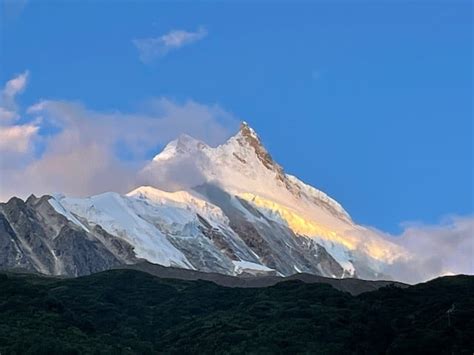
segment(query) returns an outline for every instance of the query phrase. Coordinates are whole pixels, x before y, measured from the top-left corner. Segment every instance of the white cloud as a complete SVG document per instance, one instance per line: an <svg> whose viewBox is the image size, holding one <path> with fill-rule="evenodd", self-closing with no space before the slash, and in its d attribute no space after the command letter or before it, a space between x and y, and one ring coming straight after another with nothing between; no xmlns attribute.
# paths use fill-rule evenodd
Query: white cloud
<svg viewBox="0 0 474 355"><path fill-rule="evenodd" d="M405 223L403 233L398 237L389 237L391 241L398 244L408 251L408 257L398 260L386 270L398 280L413 283L428 280L441 275L458 274L474 274L474 216L451 216L444 219L439 223L432 225L426 225L419 223Z"/></svg>
<svg viewBox="0 0 474 355"><path fill-rule="evenodd" d="M21 92L25 89L29 73L30 72L26 71L25 72L12 79L7 82L3 91L3 93L5 96L13 98L15 95Z"/></svg>
<svg viewBox="0 0 474 355"><path fill-rule="evenodd" d="M238 122L233 116L216 105L204 105L191 100L180 104L165 98L159 98L149 101L145 112L129 113L91 111L81 104L65 101L43 101L27 109L28 114L41 114L45 123L58 129L60 133L41 139L45 149L41 157L24 156L25 164L21 164L21 169L7 169L3 170L0 198L6 199L13 195L24 197L31 193L40 194L58 192L82 196L110 190L121 192L126 192L134 187L137 172L143 163L147 153L157 150L181 133L186 133L213 145L223 142L237 126ZM122 159L124 152L131 159L127 160ZM18 143L18 148L28 147ZM20 177L23 184L16 184Z"/></svg>
<svg viewBox="0 0 474 355"><path fill-rule="evenodd" d="M7 82L1 91L0 126L0 200L5 200L14 195L24 197L31 193L42 194L58 191L78 195L86 195L109 190L125 192L134 185L135 173L147 153L159 148L182 133L187 133L212 145L222 142L237 125L237 119L217 105L205 105L189 100L183 103L177 103L164 97L149 100L146 111L133 113L105 112L89 110L81 104L67 101L41 101L26 110L27 115L22 117L22 124L15 123L20 116L20 111L15 101L16 96L26 88L28 76L27 71ZM41 136L41 127L55 127L56 133ZM128 155L129 160L122 159L124 154Z"/></svg>
<svg viewBox="0 0 474 355"><path fill-rule="evenodd" d="M25 156L31 153L34 141L37 137L39 127L36 121L27 122L20 124L16 124L20 117L19 109L16 100L16 96L22 92L26 87L28 79L28 71L25 72L8 81L0 92L0 168L3 170L16 165L19 161L23 160Z"/></svg>
<svg viewBox="0 0 474 355"><path fill-rule="evenodd" d="M0 125L9 123L16 120L19 117L17 113L13 111L11 111L5 108L0 106Z"/></svg>
<svg viewBox="0 0 474 355"><path fill-rule="evenodd" d="M28 70L23 73L18 75L12 79L8 81L3 89L0 94L0 125L9 124L19 118L18 112L18 108L15 100L17 95L23 92L27 84L29 74Z"/></svg>
<svg viewBox="0 0 474 355"><path fill-rule="evenodd" d="M16 125L8 127L4 127L0 126L0 151L3 155L7 152L22 153L26 153L30 148L33 137L38 133L39 127L28 124L23 125Z"/></svg>
<svg viewBox="0 0 474 355"><path fill-rule="evenodd" d="M199 27L196 32L190 32L183 30L173 30L159 37L139 39L134 40L131 42L135 45L139 52L140 58L144 63L150 62L169 53L169 52L180 48L184 46L195 42L201 40L207 36L208 32L204 27Z"/></svg>

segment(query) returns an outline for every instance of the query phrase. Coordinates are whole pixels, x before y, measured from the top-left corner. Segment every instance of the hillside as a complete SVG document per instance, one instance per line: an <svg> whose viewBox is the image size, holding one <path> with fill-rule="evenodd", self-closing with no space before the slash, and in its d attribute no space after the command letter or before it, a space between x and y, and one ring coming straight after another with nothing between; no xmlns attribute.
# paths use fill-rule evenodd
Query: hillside
<svg viewBox="0 0 474 355"><path fill-rule="evenodd" d="M0 354L77 353L83 354L104 353L124 354L145 353L311 353L334 354L348 353L367 354L395 354L406 353L429 354L472 354L474 347L474 277L461 275L436 279L430 282L405 288L388 287L355 296L337 290L326 284L289 281L265 288L228 288L204 281L190 281L158 278L143 272L128 270L113 270L74 279L47 278L32 275L6 273L0 274Z"/></svg>

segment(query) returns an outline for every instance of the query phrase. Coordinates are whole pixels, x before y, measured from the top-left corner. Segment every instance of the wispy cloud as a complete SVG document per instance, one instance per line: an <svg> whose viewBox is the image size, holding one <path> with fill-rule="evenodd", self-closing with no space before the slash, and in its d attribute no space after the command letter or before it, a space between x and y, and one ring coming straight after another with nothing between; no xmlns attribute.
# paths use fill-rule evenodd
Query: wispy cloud
<svg viewBox="0 0 474 355"><path fill-rule="evenodd" d="M29 1L30 0L3 0L1 1L0 2L0 13L3 13L3 20L8 19L14 19L20 15L27 5Z"/></svg>
<svg viewBox="0 0 474 355"><path fill-rule="evenodd" d="M15 165L31 152L33 147L33 143L37 136L39 129L38 120L25 121L23 124L17 124L20 117L20 111L16 101L17 95L23 92L27 85L29 73L27 71L16 76L7 82L4 87L0 92L0 169L3 170L10 166Z"/></svg>
<svg viewBox="0 0 474 355"><path fill-rule="evenodd" d="M195 32L191 32L184 30L173 30L161 36L141 39L136 39L132 41L138 50L140 58L143 62L148 63L158 58L165 56L170 52L178 49L182 47L201 40L206 37L208 33L206 29L201 26Z"/></svg>
<svg viewBox="0 0 474 355"><path fill-rule="evenodd" d="M4 124L9 123L15 120L19 117L18 112L18 108L15 100L17 95L23 92L27 84L29 73L27 70L7 82L2 90L0 94L0 124Z"/></svg>

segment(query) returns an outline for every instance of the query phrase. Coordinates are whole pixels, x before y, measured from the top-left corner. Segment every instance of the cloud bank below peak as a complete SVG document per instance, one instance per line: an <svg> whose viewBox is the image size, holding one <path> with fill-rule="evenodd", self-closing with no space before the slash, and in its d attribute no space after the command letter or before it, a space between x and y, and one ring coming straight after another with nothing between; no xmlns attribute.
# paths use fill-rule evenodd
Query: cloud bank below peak
<svg viewBox="0 0 474 355"><path fill-rule="evenodd" d="M410 258L392 265L388 271L398 279L410 283L425 281L439 276L461 274L469 274L474 275L474 216L461 216L449 215L436 224L410 223L403 223L404 230L400 236L390 239L410 252Z"/></svg>
<svg viewBox="0 0 474 355"><path fill-rule="evenodd" d="M41 101L22 112L14 103L14 96L26 88L26 74L9 81L4 88L1 109L10 110L16 115L15 120L4 120L0 126L0 200L6 200L12 196L27 197L31 192L39 195L60 192L77 196L83 196L108 191L127 192L135 186L136 173L149 157L154 154L170 141L182 133L189 134L211 145L216 145L225 141L238 126L238 121L234 116L217 105L206 105L191 100L181 103L161 97L148 100L145 110L134 112L108 112L91 110L81 103L68 101L54 100ZM16 124L20 117L22 124Z"/></svg>

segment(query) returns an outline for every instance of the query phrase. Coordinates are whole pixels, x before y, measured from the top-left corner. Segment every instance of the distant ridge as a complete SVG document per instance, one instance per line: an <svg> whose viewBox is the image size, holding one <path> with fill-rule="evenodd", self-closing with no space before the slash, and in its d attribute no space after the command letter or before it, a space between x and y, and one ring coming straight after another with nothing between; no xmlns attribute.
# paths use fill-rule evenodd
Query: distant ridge
<svg viewBox="0 0 474 355"><path fill-rule="evenodd" d="M337 279L308 274L295 274L287 277L271 276L233 276L216 273L207 273L179 268L167 267L146 262L121 266L116 268L117 270L124 269L130 269L145 272L160 278L184 280L197 280L210 281L218 285L226 287L249 288L256 288L273 286L279 283L287 281L299 281L310 284L315 283L328 284L340 291L347 292L354 296L366 292L374 291L382 287L389 286L394 286L402 288L410 286L401 282L380 280L366 280L351 278Z"/></svg>

